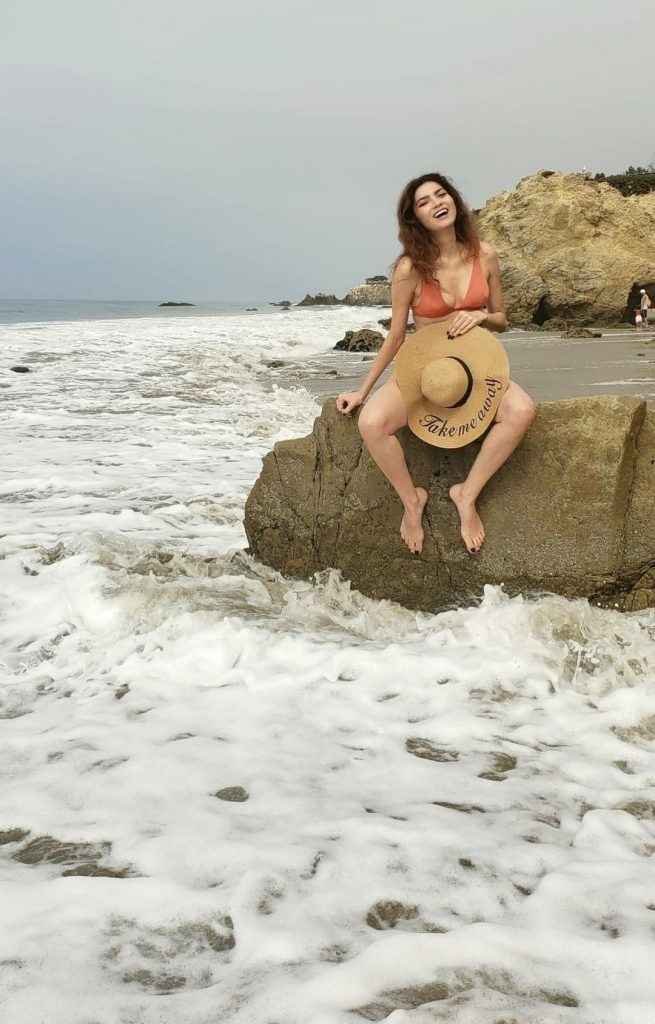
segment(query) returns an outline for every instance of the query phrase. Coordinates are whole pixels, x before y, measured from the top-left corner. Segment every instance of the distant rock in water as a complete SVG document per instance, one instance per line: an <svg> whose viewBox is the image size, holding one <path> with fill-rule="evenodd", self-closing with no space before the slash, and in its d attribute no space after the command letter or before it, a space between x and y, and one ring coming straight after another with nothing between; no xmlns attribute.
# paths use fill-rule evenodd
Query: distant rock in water
<svg viewBox="0 0 655 1024"><path fill-rule="evenodd" d="M287 308L291 307L292 304L290 300L285 300L278 302L270 302L269 305L276 307Z"/></svg>
<svg viewBox="0 0 655 1024"><path fill-rule="evenodd" d="M328 306L341 305L342 301L332 294L319 293L314 296L307 294L304 299L297 303L297 306Z"/></svg>
<svg viewBox="0 0 655 1024"><path fill-rule="evenodd" d="M516 187L489 200L479 214L477 221L482 238L493 244L498 252L509 323L543 325L556 318L580 324L608 324L625 319L630 298L635 296L635 281L655 282L655 193L626 197L606 183L591 180L583 175L543 171L520 180Z"/></svg>
<svg viewBox="0 0 655 1024"><path fill-rule="evenodd" d="M246 311L257 311L258 309L258 307L246 307Z"/></svg>
<svg viewBox="0 0 655 1024"><path fill-rule="evenodd" d="M350 330L346 332L344 337L333 347L337 350L341 350L353 352L367 352L379 350L384 340L383 334L376 331L365 328L358 331Z"/></svg>
<svg viewBox="0 0 655 1024"><path fill-rule="evenodd" d="M20 365L10 367L10 370L17 373L26 373L31 372L29 367L24 366Z"/></svg>
<svg viewBox="0 0 655 1024"><path fill-rule="evenodd" d="M376 599L391 599L411 608L432 612L478 600L487 584L504 587L506 594L554 592L569 597L583 597L604 606L632 611L655 606L655 482L651 466L655 455L655 415L640 398L605 396L540 403L536 421L515 453L484 489L478 503L488 538L478 558L469 558L461 540L457 512L447 493L451 485L464 479L480 447L480 442L448 452L420 442L407 428L398 433L413 480L430 491L425 518L425 544L421 556L411 555L398 533L403 508L395 492L363 447L356 416L341 415L329 398L308 437L278 442L264 459L262 470L246 502L245 525L252 556L285 574L305 578L328 568L338 569L361 593Z"/></svg>
<svg viewBox="0 0 655 1024"><path fill-rule="evenodd" d="M366 279L366 283L352 288L343 299L343 303L347 305L360 306L369 306L374 305L391 306L391 290L390 283L386 278L382 277L381 279Z"/></svg>
<svg viewBox="0 0 655 1024"><path fill-rule="evenodd" d="M160 307L188 307L196 305L189 302L167 301L159 304Z"/></svg>

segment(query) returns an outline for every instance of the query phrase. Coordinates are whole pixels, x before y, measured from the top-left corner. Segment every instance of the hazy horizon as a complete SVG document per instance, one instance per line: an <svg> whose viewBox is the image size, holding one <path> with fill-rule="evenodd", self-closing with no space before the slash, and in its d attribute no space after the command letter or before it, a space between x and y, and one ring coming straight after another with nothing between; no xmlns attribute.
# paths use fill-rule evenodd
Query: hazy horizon
<svg viewBox="0 0 655 1024"><path fill-rule="evenodd" d="M53 7L42 0L10 0L0 14L3 87L11 101L2 114L3 148L0 170L4 240L0 262L0 297L7 300L253 302L301 299L309 291L342 294L366 277L386 272L397 254L395 202L407 179L437 169L451 177L474 208L538 169L616 171L654 159L648 127L651 72L645 44L651 16L644 0L623 11L606 0L576 8L554 0L547 13L514 0L499 0L493 10L475 0L448 11L418 0L400 14L388 0L354 6L341 0L320 11L296 0L279 0L274 10L261 0L239 10L197 0L180 7L140 0L129 6L108 0L99 8L74 0Z"/></svg>

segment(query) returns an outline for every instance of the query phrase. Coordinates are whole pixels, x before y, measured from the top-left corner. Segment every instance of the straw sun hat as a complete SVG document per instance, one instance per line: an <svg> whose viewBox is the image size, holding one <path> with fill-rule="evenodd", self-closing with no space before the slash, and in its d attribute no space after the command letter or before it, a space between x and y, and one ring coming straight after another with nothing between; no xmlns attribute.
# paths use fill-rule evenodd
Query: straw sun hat
<svg viewBox="0 0 655 1024"><path fill-rule="evenodd" d="M478 439L490 425L509 383L509 361L506 351L494 334L481 327L474 327L463 335L450 339L447 334L448 322L423 327L403 343L395 359L395 377L408 411L408 425L415 435L432 445L445 448L458 448Z"/></svg>

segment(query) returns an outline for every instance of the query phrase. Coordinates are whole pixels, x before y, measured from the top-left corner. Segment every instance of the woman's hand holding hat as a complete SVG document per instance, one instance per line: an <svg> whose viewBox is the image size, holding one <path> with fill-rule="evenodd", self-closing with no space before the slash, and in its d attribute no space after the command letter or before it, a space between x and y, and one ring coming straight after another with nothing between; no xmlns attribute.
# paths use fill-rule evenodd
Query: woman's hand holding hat
<svg viewBox="0 0 655 1024"><path fill-rule="evenodd" d="M448 337L453 338L461 335L467 332L476 326L480 326L486 318L486 310L461 310L456 313L448 327L447 333Z"/></svg>
<svg viewBox="0 0 655 1024"><path fill-rule="evenodd" d="M469 328L464 338L450 338L447 332L454 326L452 321L443 321L420 329L403 343L395 359L395 378L407 410L407 424L412 432L422 440L437 447L450 448L462 447L479 438L492 423L509 382L509 361L505 349L494 334L479 325Z"/></svg>

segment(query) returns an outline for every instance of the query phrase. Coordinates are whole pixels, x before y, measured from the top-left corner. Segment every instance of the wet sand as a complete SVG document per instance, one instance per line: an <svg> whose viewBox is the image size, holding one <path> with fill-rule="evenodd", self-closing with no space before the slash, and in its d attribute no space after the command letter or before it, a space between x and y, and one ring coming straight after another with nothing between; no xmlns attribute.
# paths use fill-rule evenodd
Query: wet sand
<svg viewBox="0 0 655 1024"><path fill-rule="evenodd" d="M512 377L538 401L604 394L636 395L655 403L655 338L652 328L639 334L627 325L617 329L598 328L604 336L597 339L564 339L557 333L510 330L501 337L509 353ZM285 365L274 371L278 383L288 386L293 383L304 386L319 400L341 392L356 389L367 373L371 355L336 351L329 351L295 364ZM380 383L389 376L387 370Z"/></svg>

